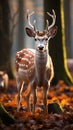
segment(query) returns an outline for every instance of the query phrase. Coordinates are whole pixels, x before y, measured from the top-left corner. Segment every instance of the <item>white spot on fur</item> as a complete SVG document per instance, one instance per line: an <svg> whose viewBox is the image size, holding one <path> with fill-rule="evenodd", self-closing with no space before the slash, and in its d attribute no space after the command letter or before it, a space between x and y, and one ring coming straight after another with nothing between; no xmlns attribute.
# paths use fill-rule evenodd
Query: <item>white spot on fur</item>
<svg viewBox="0 0 73 130"><path fill-rule="evenodd" d="M26 64L22 64L18 63L20 67L24 67L25 65Z"/></svg>
<svg viewBox="0 0 73 130"><path fill-rule="evenodd" d="M26 65L26 69L28 66L29 65Z"/></svg>
<svg viewBox="0 0 73 130"><path fill-rule="evenodd" d="M15 62L17 63L19 61L16 60Z"/></svg>
<svg viewBox="0 0 73 130"><path fill-rule="evenodd" d="M23 61L25 61L29 62L30 61L26 58L22 58Z"/></svg>
<svg viewBox="0 0 73 130"><path fill-rule="evenodd" d="M27 73L27 70L25 69L19 68L19 73Z"/></svg>
<svg viewBox="0 0 73 130"><path fill-rule="evenodd" d="M19 59L22 59L22 57L19 57Z"/></svg>

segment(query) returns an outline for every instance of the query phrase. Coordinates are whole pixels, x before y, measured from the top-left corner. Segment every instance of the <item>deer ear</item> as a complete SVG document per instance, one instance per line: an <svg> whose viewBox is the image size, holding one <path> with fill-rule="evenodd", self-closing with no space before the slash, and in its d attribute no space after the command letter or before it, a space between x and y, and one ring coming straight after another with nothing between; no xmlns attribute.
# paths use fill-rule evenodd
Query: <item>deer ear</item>
<svg viewBox="0 0 73 130"><path fill-rule="evenodd" d="M35 37L35 33L32 29L28 28L26 28L26 32L29 37Z"/></svg>
<svg viewBox="0 0 73 130"><path fill-rule="evenodd" d="M49 29L51 30L48 30L48 34L47 34L49 38L49 39L54 37L56 35L58 27L56 26L53 27Z"/></svg>

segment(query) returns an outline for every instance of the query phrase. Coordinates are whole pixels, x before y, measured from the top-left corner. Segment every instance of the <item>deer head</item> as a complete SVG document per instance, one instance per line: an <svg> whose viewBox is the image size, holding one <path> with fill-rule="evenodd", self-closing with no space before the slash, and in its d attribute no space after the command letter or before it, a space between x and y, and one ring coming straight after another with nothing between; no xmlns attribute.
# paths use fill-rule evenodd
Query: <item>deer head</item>
<svg viewBox="0 0 73 130"><path fill-rule="evenodd" d="M30 16L33 15L34 12L31 13L31 15L28 11L27 16L28 23L30 27L31 28L27 28L26 26L26 32L29 37L33 37L35 40L36 46L36 50L40 51L41 52L45 51L48 45L48 40L49 42L50 38L52 38L56 35L57 31L57 26L53 26L55 25L56 17L56 15L54 10L52 10L53 14L50 14L48 11L47 13L53 20L52 24L50 26L48 20L46 20L46 29L42 32L37 30L36 27L36 21L34 20L33 24L34 22L33 26L30 21Z"/></svg>

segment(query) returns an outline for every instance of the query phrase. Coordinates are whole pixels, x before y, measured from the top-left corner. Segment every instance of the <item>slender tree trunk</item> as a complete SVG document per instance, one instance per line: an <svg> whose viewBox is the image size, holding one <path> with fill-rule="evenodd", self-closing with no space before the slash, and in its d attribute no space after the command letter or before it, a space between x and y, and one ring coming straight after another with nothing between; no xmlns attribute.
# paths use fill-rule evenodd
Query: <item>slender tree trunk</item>
<svg viewBox="0 0 73 130"><path fill-rule="evenodd" d="M21 50L23 48L24 44L24 0L18 0L19 11L18 22L18 39L17 37L18 41L18 46L17 50Z"/></svg>
<svg viewBox="0 0 73 130"><path fill-rule="evenodd" d="M65 39L66 43L66 46L67 58L72 58L72 51L71 38L71 15L73 15L71 12L71 10L70 5L72 0L68 1L70 0L64 0L64 12L65 26L65 33L66 39L65 37L66 41ZM73 7L73 4L72 5Z"/></svg>
<svg viewBox="0 0 73 130"><path fill-rule="evenodd" d="M50 41L50 47L49 45L50 50L50 54L52 58L53 61L55 74L53 82L54 84L58 82L60 80L64 80L65 83L70 86L73 85L73 80L69 72L66 61L67 60L66 57L66 52L65 43L65 39L64 26L65 28L64 21L64 14L63 7L62 3L63 5L63 0L44 0L44 7L45 13L48 11L52 13L52 9L54 9L56 13L57 18L56 19L56 24L58 27L58 31L56 37L51 40ZM45 15L45 19L48 19L47 15ZM50 21L50 18L49 21L51 22L53 21Z"/></svg>

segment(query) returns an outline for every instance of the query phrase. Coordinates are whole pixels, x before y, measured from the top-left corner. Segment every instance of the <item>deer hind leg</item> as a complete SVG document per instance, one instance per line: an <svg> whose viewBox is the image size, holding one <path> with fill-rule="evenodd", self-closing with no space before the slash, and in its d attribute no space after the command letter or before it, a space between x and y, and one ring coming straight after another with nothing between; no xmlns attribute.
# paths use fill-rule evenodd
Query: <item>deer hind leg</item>
<svg viewBox="0 0 73 130"><path fill-rule="evenodd" d="M30 111L30 98L31 90L30 90L26 97L27 107L28 111ZM29 86L28 85L28 87L29 87Z"/></svg>
<svg viewBox="0 0 73 130"><path fill-rule="evenodd" d="M17 81L17 87L18 91L17 100L17 110L18 112L20 108L21 96L24 84L24 82L21 82Z"/></svg>

